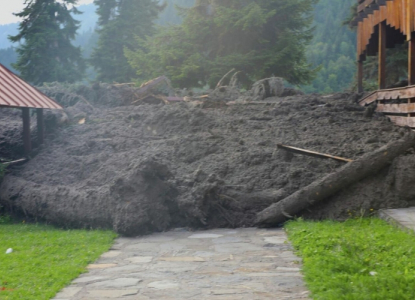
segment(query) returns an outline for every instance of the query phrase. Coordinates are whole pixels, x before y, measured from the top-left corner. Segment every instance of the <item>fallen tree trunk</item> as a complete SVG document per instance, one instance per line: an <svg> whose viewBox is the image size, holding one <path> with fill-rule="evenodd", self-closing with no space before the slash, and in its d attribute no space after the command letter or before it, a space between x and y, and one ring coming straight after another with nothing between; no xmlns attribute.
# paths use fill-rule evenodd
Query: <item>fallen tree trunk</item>
<svg viewBox="0 0 415 300"><path fill-rule="evenodd" d="M326 199L341 190L379 171L391 163L398 156L404 154L407 150L415 145L415 132L409 131L401 140L388 144L373 152L366 154L361 158L347 164L334 173L332 173L314 182L308 186L298 191L279 202L270 206L257 214L255 223L259 226L271 226L285 221L293 217L298 213L308 207Z"/></svg>

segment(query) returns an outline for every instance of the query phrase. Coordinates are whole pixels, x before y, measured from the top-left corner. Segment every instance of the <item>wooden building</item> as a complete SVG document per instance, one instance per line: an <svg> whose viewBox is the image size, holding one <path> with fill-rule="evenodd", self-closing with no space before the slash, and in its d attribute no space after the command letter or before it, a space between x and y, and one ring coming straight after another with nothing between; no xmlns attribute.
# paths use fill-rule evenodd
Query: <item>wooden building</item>
<svg viewBox="0 0 415 300"><path fill-rule="evenodd" d="M390 119L398 125L405 126L415 127L415 104L413 100L415 97L415 0L358 0L357 16L353 21L353 25L357 26L357 50L358 72L358 88L359 92L363 92L363 63L368 56L378 56L378 86L379 90L372 93L364 98L359 102L363 105L367 105L374 102L378 102L378 111L387 114ZM386 76L388 71L386 68L386 48L392 48L398 44L407 44L408 50L408 86L406 87L391 89L386 89Z"/></svg>
<svg viewBox="0 0 415 300"><path fill-rule="evenodd" d="M60 105L20 78L5 67L0 64L0 108L18 108L22 110L23 126L23 139L26 156L30 154L32 148L31 144L30 123L30 109L36 109L37 117L37 129L38 143L42 145L44 138L44 132L43 109L63 109Z"/></svg>

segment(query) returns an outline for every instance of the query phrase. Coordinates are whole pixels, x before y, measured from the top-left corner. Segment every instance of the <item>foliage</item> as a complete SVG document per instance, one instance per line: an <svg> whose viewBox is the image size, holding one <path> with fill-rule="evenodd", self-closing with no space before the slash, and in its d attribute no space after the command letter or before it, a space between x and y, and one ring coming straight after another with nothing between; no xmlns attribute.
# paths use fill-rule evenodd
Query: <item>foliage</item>
<svg viewBox="0 0 415 300"><path fill-rule="evenodd" d="M182 8L186 8L191 7L195 4L195 0L165 0L166 5L165 9L161 12L157 20L156 19L156 24L160 25L165 26L173 24L181 24L183 20L183 19L179 14L177 10L177 7Z"/></svg>
<svg viewBox="0 0 415 300"><path fill-rule="evenodd" d="M0 224L0 238L1 242L0 253L1 266L0 271L0 299L19 300L51 299L57 292L68 284L85 270L86 265L96 260L101 254L109 249L116 235L110 231L97 231L75 230L66 231L43 225L9 224ZM13 253L5 254L7 248L13 248Z"/></svg>
<svg viewBox="0 0 415 300"><path fill-rule="evenodd" d="M21 13L14 14L24 19L19 26L19 34L9 37L12 42L21 42L22 44L16 49L19 56L17 62L13 67L19 71L22 78L37 85L46 82L60 81L61 82L73 82L81 79L85 68L85 64L81 56L80 49L73 46L71 42L75 37L79 22L73 19L71 14L79 14L78 10L72 5L76 4L77 0L65 0L61 1L53 0L26 0L26 6ZM68 6L73 6L69 10Z"/></svg>
<svg viewBox="0 0 415 300"><path fill-rule="evenodd" d="M90 62L96 70L98 74L97 79L104 82L130 82L135 73L128 63L124 55L124 48L132 50L136 50L137 45L134 42L134 36L143 37L154 33L154 22L162 8L156 0L143 0L139 1L133 0L95 0L94 2L97 6L97 12L99 16L98 28L99 37L97 45L90 58Z"/></svg>
<svg viewBox="0 0 415 300"><path fill-rule="evenodd" d="M307 59L314 66L321 66L321 69L316 78L309 86L303 87L304 91L309 93L313 92L328 93L343 91L350 88L355 77L356 71L356 33L348 28L348 22L344 20L350 19L350 15L351 7L356 4L356 0L319 0L314 9L314 22L315 28L314 37L310 45L307 49Z"/></svg>
<svg viewBox="0 0 415 300"><path fill-rule="evenodd" d="M415 292L414 288L415 282L415 235L398 229L379 219L352 219L342 223L330 221L316 222L295 221L287 224L286 229L295 248L303 259L304 263L303 271L305 275L305 279L314 299L337 300L345 299L349 300L372 299L394 299L398 300L415 299Z"/></svg>
<svg viewBox="0 0 415 300"><path fill-rule="evenodd" d="M17 60L18 57L16 51L11 47L4 49L0 49L0 63L4 65L7 68L14 72L17 71L13 68L12 64L14 64Z"/></svg>
<svg viewBox="0 0 415 300"><path fill-rule="evenodd" d="M251 80L267 77L273 75L282 77L294 84L300 84L309 82L315 73L306 62L305 49L312 37L312 30L310 26L312 19L311 11L314 0L275 0L249 1L229 0L225 1L213 0L198 0L193 8L181 9L181 13L184 18L183 24L161 28L155 36L145 39L140 36L136 39L136 50L125 49L126 55L132 67L137 71L137 75L142 79L152 78L165 74L172 80L173 84L183 87L203 86L207 83L212 86L226 73L233 68L243 72L248 75Z"/></svg>

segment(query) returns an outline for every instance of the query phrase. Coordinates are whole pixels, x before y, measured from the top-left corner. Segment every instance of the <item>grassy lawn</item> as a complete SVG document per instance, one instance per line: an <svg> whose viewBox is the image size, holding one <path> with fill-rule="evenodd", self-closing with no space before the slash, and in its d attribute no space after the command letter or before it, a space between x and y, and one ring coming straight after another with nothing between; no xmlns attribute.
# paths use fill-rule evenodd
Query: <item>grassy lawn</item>
<svg viewBox="0 0 415 300"><path fill-rule="evenodd" d="M0 299L15 300L32 300L36 299L45 300L52 298L61 289L67 285L81 273L85 271L86 266L97 259L100 255L109 249L115 237L115 233L108 231L62 230L50 226L27 224L0 224ZM8 248L13 248L12 254L5 254Z"/></svg>
<svg viewBox="0 0 415 300"><path fill-rule="evenodd" d="M355 300L394 300L415 299L415 234L402 231L377 218L355 219L342 223L329 221L320 222L292 221L285 226L292 244L304 261L303 271L307 285L311 292L313 299L336 300L342 299Z"/></svg>

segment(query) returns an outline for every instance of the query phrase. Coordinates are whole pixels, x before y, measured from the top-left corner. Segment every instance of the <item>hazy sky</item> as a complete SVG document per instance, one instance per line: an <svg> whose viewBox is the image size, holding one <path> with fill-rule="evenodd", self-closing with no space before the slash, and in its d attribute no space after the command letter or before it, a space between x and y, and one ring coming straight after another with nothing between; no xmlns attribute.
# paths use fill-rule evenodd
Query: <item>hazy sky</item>
<svg viewBox="0 0 415 300"><path fill-rule="evenodd" d="M0 24L5 24L17 22L20 20L12 14L18 12L19 12L23 9L25 0L0 0ZM78 3L79 5L92 3L94 1L92 0L79 0Z"/></svg>

